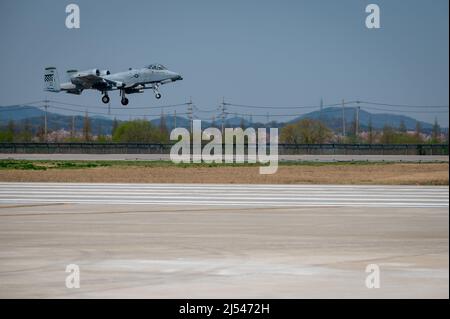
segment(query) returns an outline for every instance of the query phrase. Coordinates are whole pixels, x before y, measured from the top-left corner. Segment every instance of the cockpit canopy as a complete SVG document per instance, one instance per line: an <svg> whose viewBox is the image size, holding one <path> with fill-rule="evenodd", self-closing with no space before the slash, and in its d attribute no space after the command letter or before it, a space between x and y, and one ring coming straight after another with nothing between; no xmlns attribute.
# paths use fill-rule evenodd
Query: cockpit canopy
<svg viewBox="0 0 450 319"><path fill-rule="evenodd" d="M166 66L165 68L162 64L151 64L145 67L152 70L166 70Z"/></svg>

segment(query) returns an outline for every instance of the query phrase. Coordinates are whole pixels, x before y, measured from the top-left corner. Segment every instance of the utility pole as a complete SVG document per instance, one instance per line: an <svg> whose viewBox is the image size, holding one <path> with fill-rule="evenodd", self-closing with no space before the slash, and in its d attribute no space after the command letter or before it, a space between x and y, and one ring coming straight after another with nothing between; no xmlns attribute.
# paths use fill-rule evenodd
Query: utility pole
<svg viewBox="0 0 450 319"><path fill-rule="evenodd" d="M44 106L45 110L44 117L44 141L47 142L48 142L48 134L47 136L48 130L47 117L48 101L46 98L44 102L45 102Z"/></svg>
<svg viewBox="0 0 450 319"><path fill-rule="evenodd" d="M221 126L222 137L223 135L224 137L224 126L226 111L225 113L226 109L226 106L224 105L226 105L224 97L222 98L221 109L221 123L222 121Z"/></svg>
<svg viewBox="0 0 450 319"><path fill-rule="evenodd" d="M192 99L190 96L190 101L188 103L188 116L190 123L190 132L192 135L193 127L193 110L192 103Z"/></svg>
<svg viewBox="0 0 450 319"><path fill-rule="evenodd" d="M323 98L321 98L320 103L320 117L319 119L322 123L323 119Z"/></svg>
<svg viewBox="0 0 450 319"><path fill-rule="evenodd" d="M359 116L360 106L357 106L356 111L356 123L355 132L356 130L355 134L357 138L359 135Z"/></svg>
<svg viewBox="0 0 450 319"><path fill-rule="evenodd" d="M176 128L177 127L176 124L177 118L176 114L176 110L174 110L174 127L172 128Z"/></svg>
<svg viewBox="0 0 450 319"><path fill-rule="evenodd" d="M160 129L161 133L165 133L164 132L166 128L165 118L164 113L164 109L165 108L161 107L160 124Z"/></svg>
<svg viewBox="0 0 450 319"><path fill-rule="evenodd" d="M342 100L342 131L344 139L346 135L345 118L345 102L343 98Z"/></svg>
<svg viewBox="0 0 450 319"><path fill-rule="evenodd" d="M74 138L75 136L75 117L76 116L72 115L72 119L71 130L71 137Z"/></svg>

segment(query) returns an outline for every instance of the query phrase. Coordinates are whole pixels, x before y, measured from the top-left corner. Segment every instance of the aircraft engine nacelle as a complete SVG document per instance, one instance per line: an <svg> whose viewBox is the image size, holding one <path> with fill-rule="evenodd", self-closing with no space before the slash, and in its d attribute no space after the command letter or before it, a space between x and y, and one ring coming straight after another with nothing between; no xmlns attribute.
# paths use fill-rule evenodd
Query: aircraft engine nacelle
<svg viewBox="0 0 450 319"><path fill-rule="evenodd" d="M73 77L80 77L89 75L93 75L100 76L101 72L99 69L90 69L92 70L80 71L75 74L71 76Z"/></svg>
<svg viewBox="0 0 450 319"><path fill-rule="evenodd" d="M109 70L101 70L100 72L100 76L104 76L109 75L111 74Z"/></svg>

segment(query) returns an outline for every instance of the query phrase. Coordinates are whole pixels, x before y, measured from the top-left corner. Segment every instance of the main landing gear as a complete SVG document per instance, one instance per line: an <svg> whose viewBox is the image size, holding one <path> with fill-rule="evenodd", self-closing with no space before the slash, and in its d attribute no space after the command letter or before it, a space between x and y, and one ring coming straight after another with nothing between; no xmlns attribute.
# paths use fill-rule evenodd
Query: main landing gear
<svg viewBox="0 0 450 319"><path fill-rule="evenodd" d="M121 102L121 104L125 106L128 105L129 101L127 97L126 99L125 92L124 90L120 90Z"/></svg>
<svg viewBox="0 0 450 319"><path fill-rule="evenodd" d="M128 98L124 97L122 97L121 102L121 104L125 106L128 105L129 101Z"/></svg>
<svg viewBox="0 0 450 319"><path fill-rule="evenodd" d="M121 98L121 104L125 106L128 105L129 101L127 97L124 89L120 89L119 93ZM159 91L159 85L155 85L154 87L153 85L153 89L155 96L156 99L161 99L162 96L160 92ZM103 95L101 99L104 104L108 104L110 101L110 99L107 93L108 92L102 92ZM134 92L133 90L128 91L128 93L141 93L142 90L137 90L137 88Z"/></svg>
<svg viewBox="0 0 450 319"><path fill-rule="evenodd" d="M108 95L106 94L104 94L102 98L102 102L105 104L109 103L110 99Z"/></svg>

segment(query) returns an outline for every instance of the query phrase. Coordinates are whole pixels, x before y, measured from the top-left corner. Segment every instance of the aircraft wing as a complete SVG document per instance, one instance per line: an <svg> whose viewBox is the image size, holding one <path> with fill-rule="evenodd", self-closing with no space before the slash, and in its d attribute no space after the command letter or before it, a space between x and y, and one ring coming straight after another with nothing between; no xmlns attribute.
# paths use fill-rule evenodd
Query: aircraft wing
<svg viewBox="0 0 450 319"><path fill-rule="evenodd" d="M122 87L124 84L121 82L119 82L103 78L104 77L93 74L87 74L85 75L81 75L74 78L72 78L72 82L75 84L80 86L84 88L91 88L102 85L109 86Z"/></svg>
<svg viewBox="0 0 450 319"><path fill-rule="evenodd" d="M72 77L72 82L75 84L80 86L84 88L91 88L97 84L104 83L103 78L99 76L92 74L89 74L85 75L77 76L73 78Z"/></svg>

